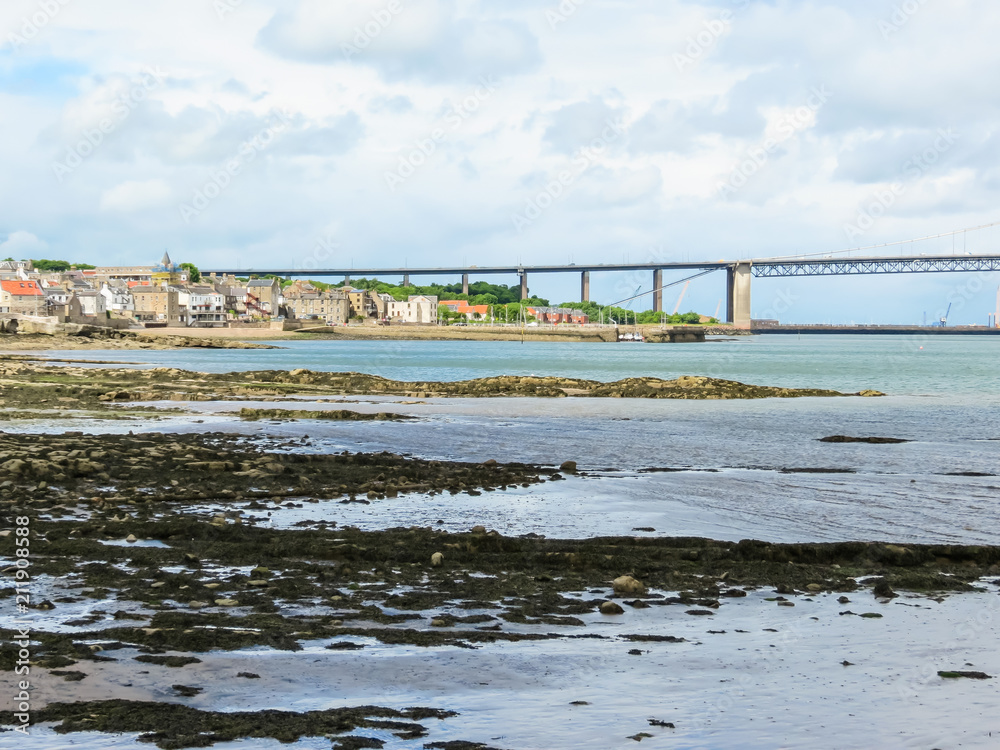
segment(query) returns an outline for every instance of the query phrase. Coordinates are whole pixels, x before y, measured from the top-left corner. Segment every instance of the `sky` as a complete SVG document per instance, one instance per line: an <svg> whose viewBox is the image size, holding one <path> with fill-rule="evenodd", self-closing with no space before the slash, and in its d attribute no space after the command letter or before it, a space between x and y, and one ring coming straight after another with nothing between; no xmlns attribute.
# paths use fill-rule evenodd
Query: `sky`
<svg viewBox="0 0 1000 750"><path fill-rule="evenodd" d="M56 258L110 265L154 263L166 249L176 261L240 269L642 262L749 258L831 253L1000 222L1000 90L991 74L1000 68L1000 5L982 0L717 0L550 0L2 0L0 27L0 257ZM939 317L951 302L953 323L984 323L995 306L1000 275L970 273L754 280L752 315L790 322L919 322ZM995 253L1000 226L865 253ZM607 304L651 288L652 273L593 274L591 298ZM693 280L680 307L714 315L725 292L722 273ZM530 292L559 302L579 299L579 278L572 274L529 277ZM664 291L665 308L672 311L683 284ZM487 281L516 284L517 278L488 277Z"/></svg>

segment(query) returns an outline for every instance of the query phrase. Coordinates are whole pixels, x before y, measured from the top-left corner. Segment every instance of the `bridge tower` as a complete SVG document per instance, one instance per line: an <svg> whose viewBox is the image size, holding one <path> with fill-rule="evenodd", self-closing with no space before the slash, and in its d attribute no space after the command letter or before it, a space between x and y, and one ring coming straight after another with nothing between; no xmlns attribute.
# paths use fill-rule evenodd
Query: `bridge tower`
<svg viewBox="0 0 1000 750"><path fill-rule="evenodd" d="M751 261L741 261L727 267L727 321L739 328L750 328L751 322Z"/></svg>

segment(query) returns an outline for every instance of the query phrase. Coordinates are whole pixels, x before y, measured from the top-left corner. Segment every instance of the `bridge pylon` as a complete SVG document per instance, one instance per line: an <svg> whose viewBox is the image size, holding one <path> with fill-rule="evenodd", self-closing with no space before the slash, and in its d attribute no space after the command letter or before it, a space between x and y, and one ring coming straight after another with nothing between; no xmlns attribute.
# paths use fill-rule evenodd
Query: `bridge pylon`
<svg viewBox="0 0 1000 750"><path fill-rule="evenodd" d="M751 325L751 293L752 263L748 261L739 261L727 267L727 321L736 327L749 329Z"/></svg>

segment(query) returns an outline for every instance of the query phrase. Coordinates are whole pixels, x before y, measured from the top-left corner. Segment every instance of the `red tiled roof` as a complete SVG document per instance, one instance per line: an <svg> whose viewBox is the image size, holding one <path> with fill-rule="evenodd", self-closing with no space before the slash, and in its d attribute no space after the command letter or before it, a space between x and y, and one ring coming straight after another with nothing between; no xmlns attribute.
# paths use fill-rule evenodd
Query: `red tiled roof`
<svg viewBox="0 0 1000 750"><path fill-rule="evenodd" d="M6 292L14 296L44 296L38 285L34 281L6 280L0 282L0 287Z"/></svg>

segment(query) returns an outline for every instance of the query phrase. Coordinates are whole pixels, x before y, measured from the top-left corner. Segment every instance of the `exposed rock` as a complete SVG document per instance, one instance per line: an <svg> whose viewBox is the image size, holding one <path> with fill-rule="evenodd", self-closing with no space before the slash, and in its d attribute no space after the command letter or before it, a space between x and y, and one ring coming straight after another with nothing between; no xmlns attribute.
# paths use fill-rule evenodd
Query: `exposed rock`
<svg viewBox="0 0 1000 750"><path fill-rule="evenodd" d="M613 589L615 593L626 595L644 595L647 591L646 586L636 579L627 575L623 575L613 580Z"/></svg>
<svg viewBox="0 0 1000 750"><path fill-rule="evenodd" d="M881 444L895 444L912 442L907 439L888 437L854 437L842 435L835 435L819 438L819 442L832 443L858 443Z"/></svg>
<svg viewBox="0 0 1000 750"><path fill-rule="evenodd" d="M443 565L444 555L440 552L436 552L431 555L431 565L434 567L439 567Z"/></svg>
<svg viewBox="0 0 1000 750"><path fill-rule="evenodd" d="M567 460L560 465L559 470L568 473L577 473L577 464L575 461Z"/></svg>
<svg viewBox="0 0 1000 750"><path fill-rule="evenodd" d="M879 578L874 581L873 591L873 595L878 598L894 598L898 596L888 583L885 578Z"/></svg>
<svg viewBox="0 0 1000 750"><path fill-rule="evenodd" d="M622 607L613 601L603 601L599 608L601 614L608 615L620 615L625 613Z"/></svg>

